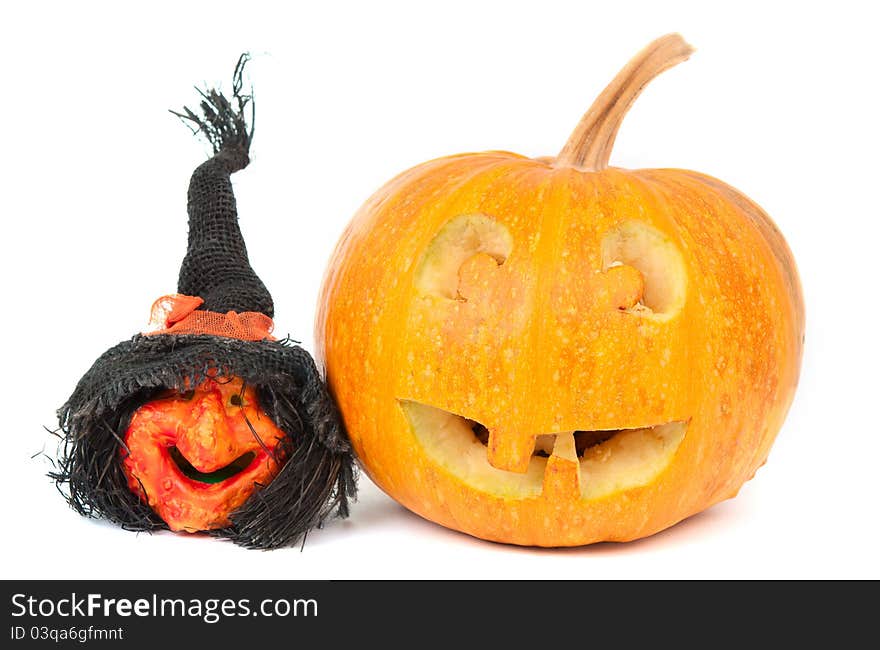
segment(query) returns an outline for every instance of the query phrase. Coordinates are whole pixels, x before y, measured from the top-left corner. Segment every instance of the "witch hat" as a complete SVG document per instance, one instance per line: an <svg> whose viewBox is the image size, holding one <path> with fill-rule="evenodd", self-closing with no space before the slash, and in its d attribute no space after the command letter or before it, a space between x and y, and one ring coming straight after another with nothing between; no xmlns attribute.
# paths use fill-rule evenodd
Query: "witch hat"
<svg viewBox="0 0 880 650"><path fill-rule="evenodd" d="M58 411L62 440L57 471L51 474L74 510L85 516L105 518L133 531L165 529L166 524L149 506L146 492L135 493L121 463L129 451L125 443L125 432L139 408L169 390L183 393L204 382L236 377L255 389L262 409L285 436L278 448L283 464L268 485L256 485L253 494L228 517L228 525L207 532L248 547L271 548L293 544L331 515L348 516L348 501L356 494L353 458L340 415L310 354L289 340L272 338L273 298L251 266L240 229L230 175L247 167L253 130L245 116L249 106L253 124L253 98L242 93L243 54L234 72L232 103L216 90L202 92L201 116L186 108L179 115L212 145L214 155L195 170L190 181L187 206L189 221L188 248L179 273L178 293L158 299L153 306L150 331L136 335L105 352L82 377L70 398Z"/></svg>
<svg viewBox="0 0 880 650"><path fill-rule="evenodd" d="M233 107L216 89L204 94L201 106L204 119L185 108L183 113L171 112L194 125L194 132L203 134L213 146L214 156L199 166L191 177L188 193L189 235L187 252L180 270L178 291L183 294L203 297L204 309L219 312L257 312L274 317L274 305L270 294L250 265L244 240L238 225L236 203L229 176L249 165L249 149L253 134L245 119L245 111L252 98L242 94L242 71L247 58L243 56L235 69L233 93L238 107Z"/></svg>

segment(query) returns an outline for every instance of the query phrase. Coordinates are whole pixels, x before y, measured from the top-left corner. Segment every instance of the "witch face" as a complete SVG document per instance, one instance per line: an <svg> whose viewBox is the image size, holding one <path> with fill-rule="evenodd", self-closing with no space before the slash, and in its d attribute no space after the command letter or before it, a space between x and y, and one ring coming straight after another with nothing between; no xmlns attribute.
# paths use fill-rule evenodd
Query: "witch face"
<svg viewBox="0 0 880 650"><path fill-rule="evenodd" d="M122 463L131 490L138 495L175 531L199 531L221 528L231 525L229 515L247 500L257 485L266 485L274 479L284 458L275 451L286 436L261 409L255 389L245 385L239 377L226 380L207 379L194 389L183 393L168 391L135 411L125 435Z"/></svg>
<svg viewBox="0 0 880 650"><path fill-rule="evenodd" d="M189 187L187 208L189 219L188 249L180 270L178 293L155 302L150 333L137 335L105 352L83 377L59 413L60 430L64 433L58 471L51 475L67 492L68 503L82 515L106 518L131 530L207 531L248 547L271 548L292 544L334 512L346 517L348 498L354 496L353 458L338 412L310 355L288 341L277 341L271 335L274 308L271 295L251 267L240 230L230 175L247 166L251 134L244 114L251 97L241 95L243 56L234 76L234 105L214 90L203 93L202 118L186 108L180 117L193 122L214 148L214 156L194 170Z"/></svg>

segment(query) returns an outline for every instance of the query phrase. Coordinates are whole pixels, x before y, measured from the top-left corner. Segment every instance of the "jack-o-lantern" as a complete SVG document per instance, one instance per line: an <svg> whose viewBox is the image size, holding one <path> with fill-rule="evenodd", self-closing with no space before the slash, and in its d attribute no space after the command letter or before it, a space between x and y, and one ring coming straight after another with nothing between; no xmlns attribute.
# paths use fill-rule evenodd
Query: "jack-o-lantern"
<svg viewBox="0 0 880 650"><path fill-rule="evenodd" d="M180 270L178 293L155 301L149 330L106 351L83 377L58 415L63 435L58 470L51 475L66 490L69 504L82 515L106 518L131 530L206 531L248 547L271 548L292 544L334 512L346 516L348 499L354 494L353 458L338 412L309 353L291 342L272 337L274 307L271 295L251 267L241 232L230 176L248 165L252 130L244 116L252 98L241 93L244 55L234 73L234 105L214 89L203 94L202 117L187 109L182 116L213 145L214 155L193 172L188 191L189 237L187 251Z"/></svg>
<svg viewBox="0 0 880 650"><path fill-rule="evenodd" d="M622 117L646 83L662 71L687 58L692 50L677 34L657 40L635 57L593 104L558 157L531 159L507 152L465 154L425 162L390 181L362 207L342 237L326 274L316 328L318 350L359 460L376 484L406 507L434 522L486 539L526 545L561 546L646 537L735 494L765 460L792 399L799 372L804 324L802 297L794 260L780 232L758 206L727 184L695 172L670 169L624 170L607 166L610 151Z"/></svg>

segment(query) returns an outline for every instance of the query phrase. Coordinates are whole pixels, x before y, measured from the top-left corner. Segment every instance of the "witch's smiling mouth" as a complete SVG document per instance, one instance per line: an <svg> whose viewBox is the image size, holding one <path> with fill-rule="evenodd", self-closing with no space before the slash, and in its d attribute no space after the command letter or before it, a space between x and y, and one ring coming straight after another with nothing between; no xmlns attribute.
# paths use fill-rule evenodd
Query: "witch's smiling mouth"
<svg viewBox="0 0 880 650"><path fill-rule="evenodd" d="M168 447L169 456L183 475L192 480L203 483L212 484L219 483L242 472L250 466L256 456L255 452L246 452L227 465L211 472L206 473L200 471L180 452L176 446Z"/></svg>
<svg viewBox="0 0 880 650"><path fill-rule="evenodd" d="M487 458L489 431L484 425L448 411L410 400L398 400L414 435L430 457L467 484L499 496L524 498L537 497L549 489L588 499L598 498L618 491L648 484L669 465L687 431L687 421L674 421L637 428L594 431L571 431L537 436L525 473L505 471L492 466Z"/></svg>

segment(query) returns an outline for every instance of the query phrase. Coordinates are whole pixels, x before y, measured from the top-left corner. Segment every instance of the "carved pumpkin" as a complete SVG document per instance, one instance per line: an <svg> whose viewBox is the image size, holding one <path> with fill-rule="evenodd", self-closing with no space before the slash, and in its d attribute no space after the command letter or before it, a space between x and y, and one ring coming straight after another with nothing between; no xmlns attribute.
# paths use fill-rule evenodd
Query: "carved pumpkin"
<svg viewBox="0 0 880 650"><path fill-rule="evenodd" d="M692 50L677 34L657 40L633 59L595 102L557 158L531 159L507 152L464 154L423 163L390 181L362 207L338 244L325 279L316 328L319 351L360 462L377 485L406 507L432 521L486 539L526 545L559 546L638 538L655 533L736 493L765 461L792 399L799 372L804 324L801 291L793 257L772 220L744 195L714 178L690 171L669 169L623 170L606 165L622 117L644 85L663 70L687 58Z"/></svg>

